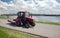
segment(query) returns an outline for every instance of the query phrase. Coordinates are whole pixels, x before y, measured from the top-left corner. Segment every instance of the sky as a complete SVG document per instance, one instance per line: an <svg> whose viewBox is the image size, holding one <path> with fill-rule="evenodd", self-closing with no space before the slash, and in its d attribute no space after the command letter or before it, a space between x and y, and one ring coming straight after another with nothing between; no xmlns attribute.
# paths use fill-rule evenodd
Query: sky
<svg viewBox="0 0 60 38"><path fill-rule="evenodd" d="M7 3L8 3L13 0L0 0Z"/></svg>
<svg viewBox="0 0 60 38"><path fill-rule="evenodd" d="M30 13L39 14L60 14L60 0L0 0L0 14L8 14L17 13L18 11L25 10L29 11Z"/></svg>
<svg viewBox="0 0 60 38"><path fill-rule="evenodd" d="M55 0L59 3L60 3L60 0Z"/></svg>

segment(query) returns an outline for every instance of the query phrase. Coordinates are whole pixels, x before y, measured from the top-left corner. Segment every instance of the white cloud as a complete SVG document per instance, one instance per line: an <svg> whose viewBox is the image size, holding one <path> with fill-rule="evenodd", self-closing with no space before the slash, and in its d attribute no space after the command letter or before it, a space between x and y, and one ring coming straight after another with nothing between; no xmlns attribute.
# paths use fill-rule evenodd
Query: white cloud
<svg viewBox="0 0 60 38"><path fill-rule="evenodd" d="M60 8L59 10L60 6L60 4L55 1L57 0L32 0L28 1L20 0L14 0L9 3L9 4L5 2L0 1L0 10L1 10L3 10L4 8L5 12L10 13L16 13L18 11L23 10L27 10L33 13L36 13L34 12L39 13L43 14L41 13L48 14L60 14L59 12ZM1 13L2 12L4 11L2 11L0 12L1 15ZM59 6L59 7L58 8L58 6Z"/></svg>

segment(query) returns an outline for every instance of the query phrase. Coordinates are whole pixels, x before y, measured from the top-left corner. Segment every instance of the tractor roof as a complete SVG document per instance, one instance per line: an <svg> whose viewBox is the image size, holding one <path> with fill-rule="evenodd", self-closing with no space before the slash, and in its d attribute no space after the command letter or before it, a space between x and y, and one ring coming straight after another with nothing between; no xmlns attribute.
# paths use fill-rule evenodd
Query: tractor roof
<svg viewBox="0 0 60 38"><path fill-rule="evenodd" d="M17 13L29 13L26 11L20 11Z"/></svg>

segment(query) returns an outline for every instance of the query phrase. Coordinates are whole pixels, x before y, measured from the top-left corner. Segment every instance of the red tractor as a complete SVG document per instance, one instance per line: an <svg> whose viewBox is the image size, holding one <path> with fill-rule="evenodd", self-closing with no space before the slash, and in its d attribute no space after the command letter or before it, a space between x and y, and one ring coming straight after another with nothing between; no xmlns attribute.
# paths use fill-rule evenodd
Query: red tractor
<svg viewBox="0 0 60 38"><path fill-rule="evenodd" d="M25 26L27 28L36 26L35 25L35 23L34 18L33 20L29 12L21 11L17 13L18 17L17 18L12 20L8 20L8 22L15 23L17 27L18 26Z"/></svg>

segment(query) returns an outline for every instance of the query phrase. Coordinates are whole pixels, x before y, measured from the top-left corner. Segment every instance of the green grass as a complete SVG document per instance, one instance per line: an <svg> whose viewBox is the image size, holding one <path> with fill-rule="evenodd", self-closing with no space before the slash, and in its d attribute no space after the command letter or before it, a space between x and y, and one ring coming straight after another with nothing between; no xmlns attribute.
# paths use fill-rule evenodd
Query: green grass
<svg viewBox="0 0 60 38"><path fill-rule="evenodd" d="M12 30L5 28L0 27L0 38L41 38L39 37L32 36L26 33L20 32L19 32Z"/></svg>
<svg viewBox="0 0 60 38"><path fill-rule="evenodd" d="M9 20L11 18L0 18L0 19L5 20Z"/></svg>
<svg viewBox="0 0 60 38"><path fill-rule="evenodd" d="M0 19L5 20L9 20L13 18L6 18L2 16L0 16Z"/></svg>
<svg viewBox="0 0 60 38"><path fill-rule="evenodd" d="M60 26L60 24L55 22L35 22L37 23L48 24L56 25Z"/></svg>
<svg viewBox="0 0 60 38"><path fill-rule="evenodd" d="M8 20L12 18L1 18L0 16L0 19L4 20Z"/></svg>

